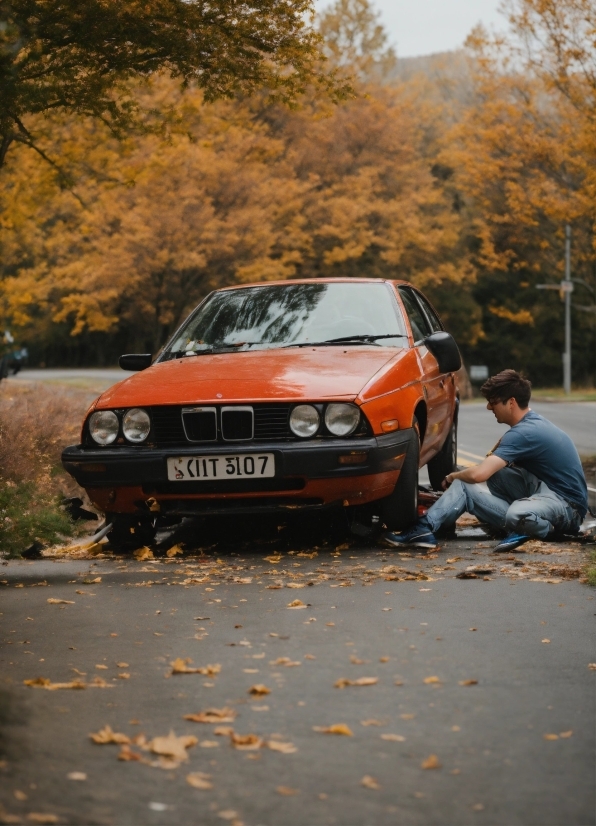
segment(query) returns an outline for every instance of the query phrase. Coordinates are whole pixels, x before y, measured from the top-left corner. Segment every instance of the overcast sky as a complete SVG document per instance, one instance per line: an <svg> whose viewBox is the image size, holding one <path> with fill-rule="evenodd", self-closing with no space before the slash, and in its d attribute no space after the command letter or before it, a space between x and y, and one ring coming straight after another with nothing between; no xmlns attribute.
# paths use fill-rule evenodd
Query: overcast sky
<svg viewBox="0 0 596 826"><path fill-rule="evenodd" d="M373 0L373 4L380 11L382 21L387 31L391 44L395 46L399 57L415 56L455 49L462 45L468 33L478 22L482 22L488 26L497 24L499 28L504 28L504 18L496 12L500 0ZM330 4L327 0L316 0L316 8L322 8Z"/></svg>

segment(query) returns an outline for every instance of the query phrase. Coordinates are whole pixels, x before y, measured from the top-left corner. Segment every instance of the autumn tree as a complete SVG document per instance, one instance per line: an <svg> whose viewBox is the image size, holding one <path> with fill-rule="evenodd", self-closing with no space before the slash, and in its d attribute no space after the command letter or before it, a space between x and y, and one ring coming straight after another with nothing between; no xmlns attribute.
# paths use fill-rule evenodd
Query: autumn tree
<svg viewBox="0 0 596 826"><path fill-rule="evenodd" d="M338 95L347 87L337 84L321 69L320 37L309 23L313 0L261 0L256 4L238 0L212 0L208 4L193 0L84 0L0 0L0 166L14 142L31 146L53 163L36 138L41 127L52 112L100 119L117 134L127 130L134 123L139 104L131 92L131 82L146 79L160 72L201 89L207 101L267 88L271 97L293 102L310 83Z"/></svg>

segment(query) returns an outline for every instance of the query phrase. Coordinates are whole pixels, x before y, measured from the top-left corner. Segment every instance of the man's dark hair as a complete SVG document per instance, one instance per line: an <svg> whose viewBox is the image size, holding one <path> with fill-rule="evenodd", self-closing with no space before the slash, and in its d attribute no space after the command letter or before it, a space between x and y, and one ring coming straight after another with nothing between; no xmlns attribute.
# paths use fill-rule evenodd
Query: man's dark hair
<svg viewBox="0 0 596 826"><path fill-rule="evenodd" d="M496 402L505 402L512 398L514 398L521 409L527 409L531 395L531 382L512 369L506 369L488 379L480 388L482 393L489 403Z"/></svg>

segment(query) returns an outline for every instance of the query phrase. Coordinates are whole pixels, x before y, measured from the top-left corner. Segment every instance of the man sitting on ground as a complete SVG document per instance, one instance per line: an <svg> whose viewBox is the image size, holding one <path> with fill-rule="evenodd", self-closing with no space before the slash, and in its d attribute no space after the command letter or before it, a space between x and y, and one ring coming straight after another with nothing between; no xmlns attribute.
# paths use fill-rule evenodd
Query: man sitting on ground
<svg viewBox="0 0 596 826"><path fill-rule="evenodd" d="M446 492L412 528L400 534L386 533L383 540L393 547L410 546L433 549L439 545L435 535L442 527L453 528L458 517L465 512L475 515L479 520L507 533L507 537L496 546L495 551L511 551L531 538L545 539L554 534L577 534L588 509L586 481L577 451L570 437L546 419L530 409L531 383L509 368L487 380L480 390L487 400L487 409L493 412L497 421L511 426L496 446L479 465L448 474L442 484ZM478 485L487 482L489 493Z"/></svg>

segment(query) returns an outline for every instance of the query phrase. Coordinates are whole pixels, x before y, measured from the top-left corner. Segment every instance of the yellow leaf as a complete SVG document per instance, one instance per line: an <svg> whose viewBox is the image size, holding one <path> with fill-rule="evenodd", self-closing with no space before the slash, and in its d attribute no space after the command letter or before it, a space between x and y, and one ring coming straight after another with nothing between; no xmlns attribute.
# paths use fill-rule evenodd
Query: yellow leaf
<svg viewBox="0 0 596 826"><path fill-rule="evenodd" d="M178 736L171 730L168 735L154 738L149 742L148 746L151 751L156 754L172 758L180 762L188 760L187 750L198 743L198 739L193 736Z"/></svg>
<svg viewBox="0 0 596 826"><path fill-rule="evenodd" d="M186 777L186 782L194 788L202 790L208 790L213 788L213 785L210 781L211 775L200 772L194 772L188 774Z"/></svg>
<svg viewBox="0 0 596 826"><path fill-rule="evenodd" d="M266 744L269 749L279 752L287 754L295 753L298 750L294 744L290 742L283 742L271 740L266 742Z"/></svg>
<svg viewBox="0 0 596 826"><path fill-rule="evenodd" d="M227 707L221 708L210 708L195 714L184 715L184 719L199 723L218 723L233 722L236 716L236 712L234 709Z"/></svg>
<svg viewBox="0 0 596 826"><path fill-rule="evenodd" d="M363 787L375 790L379 790L381 787L377 780L371 776L366 775L361 779L361 784Z"/></svg>
<svg viewBox="0 0 596 826"><path fill-rule="evenodd" d="M432 753L429 757L424 760L421 764L421 768L427 770L438 769L442 768L442 764L439 761L438 757Z"/></svg>
<svg viewBox="0 0 596 826"><path fill-rule="evenodd" d="M73 601L61 599L54 598L50 598L46 600L48 604L75 604L75 602Z"/></svg>
<svg viewBox="0 0 596 826"><path fill-rule="evenodd" d="M543 735L543 739L553 741L559 739L559 735L558 735L554 733L548 733Z"/></svg>
<svg viewBox="0 0 596 826"><path fill-rule="evenodd" d="M321 733L338 735L353 736L353 732L351 730L347 725L342 723L343 724L334 724L330 726L326 727L313 727L313 730Z"/></svg>
<svg viewBox="0 0 596 826"><path fill-rule="evenodd" d="M255 684L249 688L248 693L255 696L263 696L271 693L271 691L268 687L263 684Z"/></svg>
<svg viewBox="0 0 596 826"><path fill-rule="evenodd" d="M174 545L166 552L166 556L169 558L173 558L177 555L182 555L184 552L180 545ZM191 776L190 774L189 777Z"/></svg>
<svg viewBox="0 0 596 826"><path fill-rule="evenodd" d="M148 547L144 546L144 547L138 549L133 552L133 557L139 561L143 561L149 559L153 559L154 557L152 551Z"/></svg>
<svg viewBox="0 0 596 826"><path fill-rule="evenodd" d="M221 664L209 664L204 667L191 668L187 664L193 661L189 658L184 659L180 658L177 658L170 663L172 667L171 674L200 674L211 677L215 676L221 672Z"/></svg>
<svg viewBox="0 0 596 826"><path fill-rule="evenodd" d="M398 734L389 733L385 733L380 735L381 739L389 741L403 742L407 739L403 736Z"/></svg>
<svg viewBox="0 0 596 826"><path fill-rule="evenodd" d="M287 605L287 608L292 609L299 609L309 607L299 599L296 599Z"/></svg>
<svg viewBox="0 0 596 826"><path fill-rule="evenodd" d="M258 750L264 743L263 739L254 734L240 735L232 731L230 738L232 744L236 749L243 750Z"/></svg>
<svg viewBox="0 0 596 826"><path fill-rule="evenodd" d="M465 680L459 681L459 685L464 686L469 686L476 685L478 684L478 680L474 679L469 679Z"/></svg>
<svg viewBox="0 0 596 826"><path fill-rule="evenodd" d="M345 678L341 678L334 683L334 687L339 688L343 688L347 686L365 686L374 685L378 683L378 678L372 677L362 677L352 680Z"/></svg>
<svg viewBox="0 0 596 826"><path fill-rule="evenodd" d="M426 684L441 684L441 680L436 676L431 676L426 678L422 681Z"/></svg>
<svg viewBox="0 0 596 826"><path fill-rule="evenodd" d="M88 736L97 744L130 744L131 741L129 737L122 733L114 732L110 726L106 725L104 728L95 733L92 733Z"/></svg>
<svg viewBox="0 0 596 826"><path fill-rule="evenodd" d="M292 796L298 794L300 790L285 786L279 786L275 788L279 795L288 796Z"/></svg>

